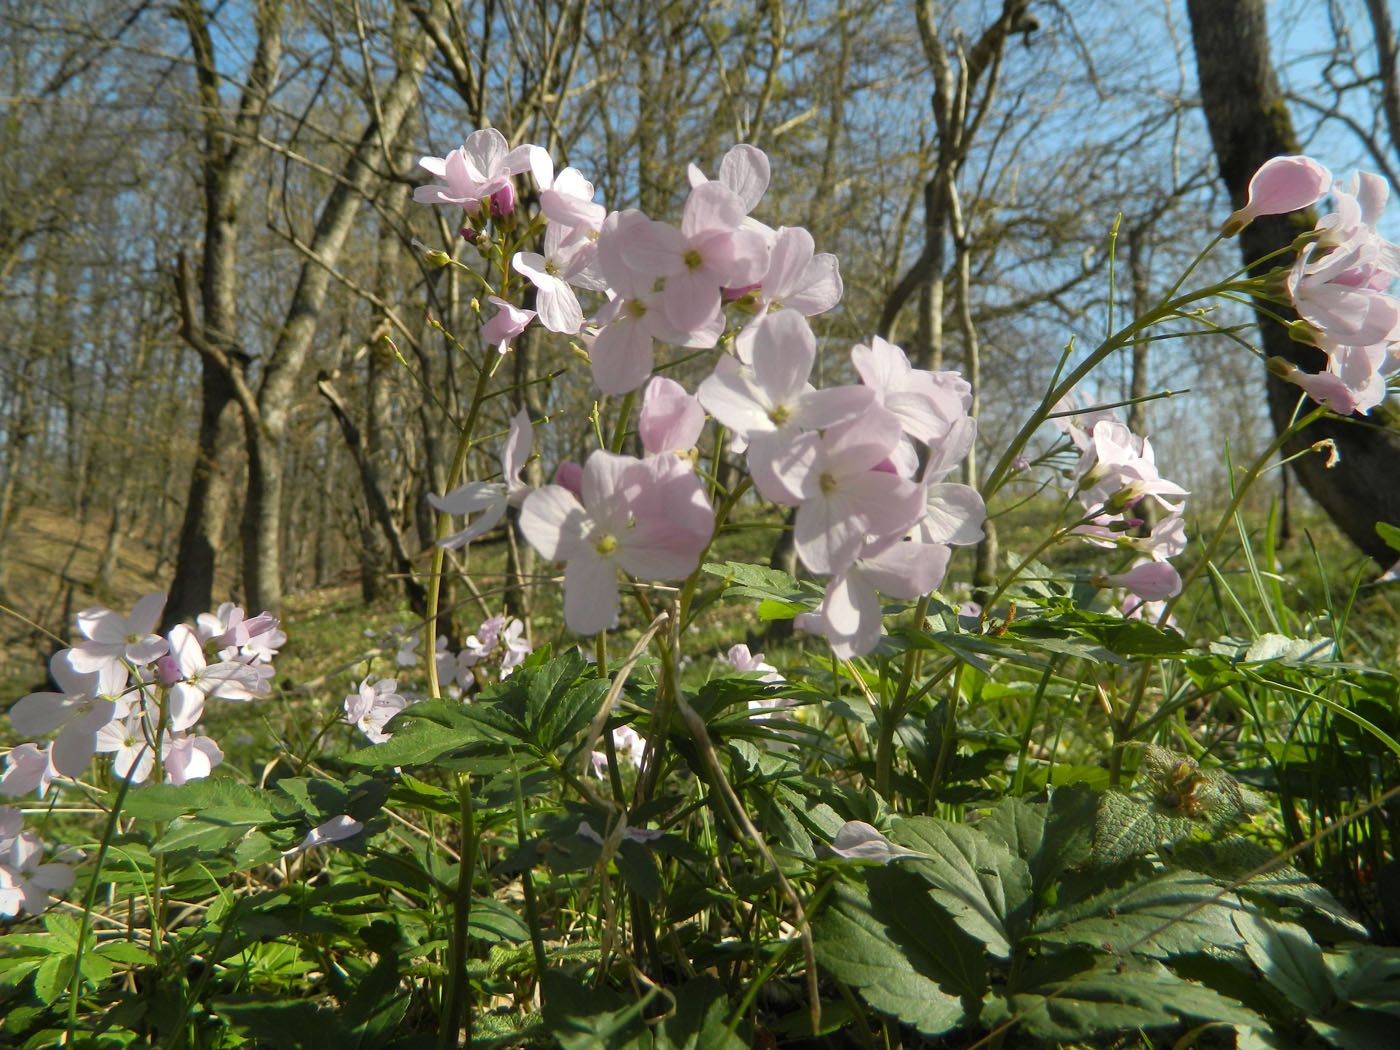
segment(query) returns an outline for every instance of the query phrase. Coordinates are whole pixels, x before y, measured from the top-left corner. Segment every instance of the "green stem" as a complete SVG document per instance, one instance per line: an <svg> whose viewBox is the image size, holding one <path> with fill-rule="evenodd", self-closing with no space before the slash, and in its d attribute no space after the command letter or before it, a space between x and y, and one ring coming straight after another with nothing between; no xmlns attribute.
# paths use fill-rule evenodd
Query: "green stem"
<svg viewBox="0 0 1400 1050"><path fill-rule="evenodd" d="M477 846L476 832L469 774L457 774L462 840L462 853L459 863L458 880L452 903L453 917L452 939L449 953L446 997L438 1040L439 1050L446 1050L457 1045L457 1032L464 1028L463 1048L470 1048L472 1020L470 984L465 970L469 922L472 902Z"/></svg>
<svg viewBox="0 0 1400 1050"><path fill-rule="evenodd" d="M85 893L74 958L73 974L70 980L67 1026L65 1045L73 1045L77 1028L77 1015L79 998L81 990L82 964L85 942L90 929L90 918L101 877L104 860L114 834L124 800L130 785L130 779L122 778L97 851L93 872ZM159 893L158 883L155 890Z"/></svg>
<svg viewBox="0 0 1400 1050"><path fill-rule="evenodd" d="M1168 622L1176 606L1189 586L1211 561L1250 488L1289 439L1328 411L1325 407L1319 406L1287 427L1256 459L1246 472L1242 483L1236 487L1232 500L1221 515L1202 555L1186 574L1176 595L1168 599L1158 620L1159 626ZM1151 665L1144 662L1138 675L1132 698L1122 717L1113 721L1113 747L1109 759L1110 784L1116 786L1120 781L1124 746L1135 734L1134 722L1145 696Z"/></svg>
<svg viewBox="0 0 1400 1050"><path fill-rule="evenodd" d="M1033 434L1050 416L1059 402L1086 376L1115 351L1130 343L1142 331L1181 312L1185 306L1231 290L1248 290L1255 287L1250 283L1223 282L1164 301L1152 310L1134 320L1105 340L1082 362L1046 394L1041 403L1007 446L982 488L984 499L991 497L1007 479L1016 458L1028 444Z"/></svg>
<svg viewBox="0 0 1400 1050"><path fill-rule="evenodd" d="M434 543L427 587L427 612L423 644L428 681L429 696L436 699L441 696L435 653L443 568L446 552L445 548ZM499 365L503 355L496 355L496 359L488 365L484 361L479 370L467 417L459 433L452 463L446 481L446 488L449 492L456 486L464 469L467 457L473 445L473 435L487 386ZM452 516L446 512L438 512L435 537L439 541L451 534Z"/></svg>

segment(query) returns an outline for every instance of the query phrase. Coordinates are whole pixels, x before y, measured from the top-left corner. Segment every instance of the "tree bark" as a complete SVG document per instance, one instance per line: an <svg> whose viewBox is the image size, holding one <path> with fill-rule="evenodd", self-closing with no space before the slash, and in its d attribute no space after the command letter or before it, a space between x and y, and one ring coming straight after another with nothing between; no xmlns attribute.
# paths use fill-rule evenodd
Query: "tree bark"
<svg viewBox="0 0 1400 1050"><path fill-rule="evenodd" d="M342 168L339 179L321 209L311 242L303 247L306 256L273 353L269 356L257 398L257 417L245 413L244 430L248 449L249 475L242 530L246 600L250 608L276 612L282 601L280 546L285 478L284 445L300 376L312 346L331 277L374 175L373 161L392 154L394 141L416 101L427 58L426 37L420 31L408 49L394 81L378 100L377 110Z"/></svg>
<svg viewBox="0 0 1400 1050"><path fill-rule="evenodd" d="M185 318L190 333L221 353L223 361L202 352L201 401L198 443L178 546L175 571L163 617L162 630L212 608L214 573L234 495L232 465L238 443L235 381L229 366L242 370L244 359L237 340L237 250L239 214L254 156L253 145L267 99L275 81L281 53L282 8L280 0L264 0L258 5L256 51L231 129L226 126L220 93L223 82L215 61L214 46L206 14L198 0L185 0L176 11L190 38L203 125L202 176L205 201L205 226L200 279L201 321Z"/></svg>
<svg viewBox="0 0 1400 1050"><path fill-rule="evenodd" d="M1221 174L1236 209L1245 203L1249 179L1261 164L1273 156L1298 152L1298 142L1271 63L1263 0L1187 0L1203 104ZM1353 543L1382 565L1394 561L1394 553L1375 532L1377 522L1400 523L1400 486L1395 483L1396 464L1400 462L1400 434L1393 411L1383 404L1367 418L1324 418L1287 442L1283 454L1293 456L1319 441L1331 440L1341 460L1328 469L1325 454L1306 454L1292 460L1291 467L1306 490ZM1285 248L1313 222L1311 216L1267 216L1255 220L1239 235L1243 259L1248 262ZM1325 368L1325 356L1317 349L1292 341L1285 327L1256 310L1263 350L1312 373ZM1278 431L1289 425L1299 401L1299 389L1269 375L1266 382L1270 415ZM1273 263L1251 269L1254 274L1266 273Z"/></svg>

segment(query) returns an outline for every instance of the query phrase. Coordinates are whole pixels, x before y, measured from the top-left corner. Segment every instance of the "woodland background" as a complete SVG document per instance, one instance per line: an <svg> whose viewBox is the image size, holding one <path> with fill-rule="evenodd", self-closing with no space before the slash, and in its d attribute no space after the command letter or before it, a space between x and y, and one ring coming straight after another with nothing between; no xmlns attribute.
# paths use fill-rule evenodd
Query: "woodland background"
<svg viewBox="0 0 1400 1050"><path fill-rule="evenodd" d="M255 612L309 587L357 584L365 600L422 601L416 580L435 528L424 496L443 491L455 417L465 397L457 341L475 339L474 289L458 269L432 266L418 245L459 251L455 216L411 202L421 155L442 155L488 123L581 168L608 206L669 214L685 191L688 161L712 173L728 146L749 141L770 154L775 178L759 216L771 225L801 224L841 260L845 308L814 322L830 348L823 367L843 369L848 345L882 332L924 366L961 368L977 387L981 459L993 455L1045 385L1062 347L1163 294L1232 208L1204 112L1195 48L1207 30L1272 68L1282 100L1242 99L1286 120L1299 146L1344 175L1354 164L1393 177L1400 168L1400 106L1393 14L1383 0L1172 2L1093 0L940 2L656 0L224 0L0 0L0 603L23 614L0 623L1 674L31 685L49 645L35 625L62 632L75 610L112 596L125 550L150 549L171 623L233 597ZM1229 491L1223 453L1243 462L1273 439L1263 364L1224 337L1138 347L1104 372L1090 396L1116 402L1170 389L1178 395L1133 406L1134 428L1149 432L1164 470L1191 490L1193 514L1219 509ZM590 447L588 369L561 339L521 339L502 376L516 387L487 406L499 429L522 402L537 417L574 409L575 428L549 428L537 472ZM46 547L62 518L78 522L93 558ZM1398 499L1394 468L1362 475L1363 503ZM1361 437L1388 441L1384 408ZM1033 503L1002 524L1034 529ZM465 475L482 478L496 468L483 457ZM1294 491L1294 513L1320 518ZM1239 265L1228 247L1210 265ZM64 568L35 577L33 563Z"/></svg>

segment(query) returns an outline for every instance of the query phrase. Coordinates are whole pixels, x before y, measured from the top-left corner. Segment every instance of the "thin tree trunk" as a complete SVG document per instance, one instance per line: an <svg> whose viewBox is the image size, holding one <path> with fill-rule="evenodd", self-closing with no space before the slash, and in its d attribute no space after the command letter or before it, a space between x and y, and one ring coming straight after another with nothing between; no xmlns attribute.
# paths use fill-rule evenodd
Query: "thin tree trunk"
<svg viewBox="0 0 1400 1050"><path fill-rule="evenodd" d="M395 139L417 100L419 84L426 65L427 40L419 30L394 80L378 101L377 111L341 171L341 176L322 207L311 242L303 248L306 255L277 343L268 361L258 393L258 418L244 417L244 432L249 454L249 482L242 529L246 599L250 607L277 611L282 601L280 546L285 475L284 448L300 375L312 345L329 284L364 197L374 177L373 162L392 153Z"/></svg>
<svg viewBox="0 0 1400 1050"><path fill-rule="evenodd" d="M255 53L231 128L227 126L221 100L224 81L217 67L207 16L198 0L183 0L176 14L186 25L192 48L203 125L202 174L205 202L205 226L200 279L202 322L186 315L181 332L218 351L218 357L202 352L201 403L198 443L177 551L175 574L163 616L162 630L212 608L214 575L233 501L232 463L238 444L236 388L245 360L237 341L237 256L238 218L254 154L252 148L280 58L283 8L279 0L261 0L256 11L257 38Z"/></svg>
<svg viewBox="0 0 1400 1050"><path fill-rule="evenodd" d="M1298 142L1272 66L1263 0L1187 0L1203 104L1221 174L1236 208L1243 205L1251 175L1271 156L1298 152ZM1360 549L1383 565L1394 561L1394 553L1375 532L1377 522L1400 523L1400 491L1395 464L1400 463L1400 435L1394 411L1382 404L1366 418L1322 419L1289 441L1283 450L1286 457L1301 453L1318 441L1332 440L1340 461L1328 469L1326 455L1306 452L1290 464L1304 488ZM1239 236L1246 263L1285 248L1313 223L1311 216L1267 216L1254 220ZM1287 329L1262 312L1256 311L1264 351L1315 373L1325 368L1325 354L1290 339ZM1287 428L1299 402L1299 389L1270 375L1267 380L1268 405L1276 430ZM1276 262L1251 270L1260 275ZM1287 315L1283 309L1272 305L1269 310Z"/></svg>

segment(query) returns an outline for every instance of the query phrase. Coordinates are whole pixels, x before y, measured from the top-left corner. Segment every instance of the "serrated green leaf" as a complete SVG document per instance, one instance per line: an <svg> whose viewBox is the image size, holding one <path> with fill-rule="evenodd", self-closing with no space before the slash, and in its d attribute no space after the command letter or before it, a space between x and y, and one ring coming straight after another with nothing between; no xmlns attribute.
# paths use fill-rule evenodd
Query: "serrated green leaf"
<svg viewBox="0 0 1400 1050"><path fill-rule="evenodd" d="M517 670L514 676L521 676L521 684L525 687L526 703L526 723L532 727L539 727L547 724L547 720L553 709L560 704L575 682L589 668L577 649L571 649L563 655L534 670Z"/></svg>
<svg viewBox="0 0 1400 1050"><path fill-rule="evenodd" d="M40 963L34 972L34 993L40 1002L46 1005L51 1005L64 993L71 983L74 971L75 956L68 954L49 956Z"/></svg>
<svg viewBox="0 0 1400 1050"><path fill-rule="evenodd" d="M562 749L587 727L600 708L610 687L610 681L603 679L591 679L572 686L556 703L546 711L540 725L540 744L545 751L557 751Z"/></svg>
<svg viewBox="0 0 1400 1050"><path fill-rule="evenodd" d="M44 916L43 923L55 946L52 951L73 954L78 951L80 923L74 918L58 912L50 912ZM87 932L87 946L91 946L93 938L90 928Z"/></svg>
<svg viewBox="0 0 1400 1050"><path fill-rule="evenodd" d="M342 756L342 761L350 765L368 769L379 769L399 767L415 767L430 764L452 752L482 740L484 735L476 728L448 729L430 721L415 721L395 730L390 738L382 743L372 744Z"/></svg>
<svg viewBox="0 0 1400 1050"><path fill-rule="evenodd" d="M1095 792L1083 784L1072 784L1055 790L1048 802L1032 802L1017 798L1003 799L978 821L979 830L1002 841L1018 856L1027 862L1034 893L1039 896L1051 890L1067 870L1086 864L1090 857L1097 800Z"/></svg>
<svg viewBox="0 0 1400 1050"><path fill-rule="evenodd" d="M1121 792L1110 790L1100 796L1095 827L1092 861L1097 866L1110 866L1131 858L1154 852L1161 846L1177 843L1194 834L1200 827L1188 817L1163 813L1159 807L1133 798Z"/></svg>
<svg viewBox="0 0 1400 1050"><path fill-rule="evenodd" d="M1242 937L1247 955L1267 980L1295 1006L1310 1016L1321 1017L1337 1003L1337 997L1331 971L1325 964L1322 951L1302 928L1291 924L1276 922L1258 913L1243 912L1234 916L1234 925Z"/></svg>
<svg viewBox="0 0 1400 1050"><path fill-rule="evenodd" d="M152 854L168 854L185 851L196 857L207 857L220 855L234 841L242 838L248 831L248 825L231 825L207 822L201 818L175 820L151 847Z"/></svg>
<svg viewBox="0 0 1400 1050"><path fill-rule="evenodd" d="M1238 899L1205 875L1183 870L1158 871L1143 879L1139 865L1119 869L1120 882L1090 896L1050 910L1040 917L1034 936L1043 943L1086 946L1113 952L1162 957L1198 951L1204 946L1221 949L1239 947L1242 942L1230 919L1243 909Z"/></svg>
<svg viewBox="0 0 1400 1050"><path fill-rule="evenodd" d="M1032 893L1030 872L1026 861L1014 855L1006 844L973 828L922 816L895 821L891 837L898 843L927 855L932 859L903 862L931 885L933 897L967 933L981 941L995 957L1008 958L1016 941L1029 925Z"/></svg>
<svg viewBox="0 0 1400 1050"><path fill-rule="evenodd" d="M209 823L246 826L267 823L295 815L296 810L289 798L282 794L250 787L229 779L212 777L188 782L182 785L155 784L130 792L123 806L123 816L161 821L167 821L183 815L193 814Z"/></svg>
<svg viewBox="0 0 1400 1050"><path fill-rule="evenodd" d="M978 945L933 904L920 879L895 870L889 872L903 885L904 895L891 901L878 898L882 906L907 917L908 923L895 930L872 912L874 890L841 885L814 924L815 950L819 963L836 978L859 990L863 998L873 1007L932 1036L947 1031L963 1021L962 988L973 988L978 999L985 984L984 958ZM876 881L882 892L889 887Z"/></svg>
<svg viewBox="0 0 1400 1050"><path fill-rule="evenodd" d="M1237 835L1213 842L1192 843L1173 852L1176 862L1211 875L1218 880L1230 883L1241 894L1251 898L1263 898L1278 904L1292 904L1306 907L1345 929L1351 935L1362 939L1370 935L1365 927L1350 916L1332 894L1292 865L1278 862L1273 852L1259 843Z"/></svg>
<svg viewBox="0 0 1400 1050"><path fill-rule="evenodd" d="M1110 967L1090 965L1094 955L1073 950L1039 958L1030 965L1010 1002L998 1002L983 1015L988 1024L1016 1017L1029 1035L1044 1040L1079 1040L1121 1031L1172 1024L1186 1018L1247 1026L1260 1025L1258 1015L1207 987L1178 977L1159 963L1149 960L1120 962Z"/></svg>

